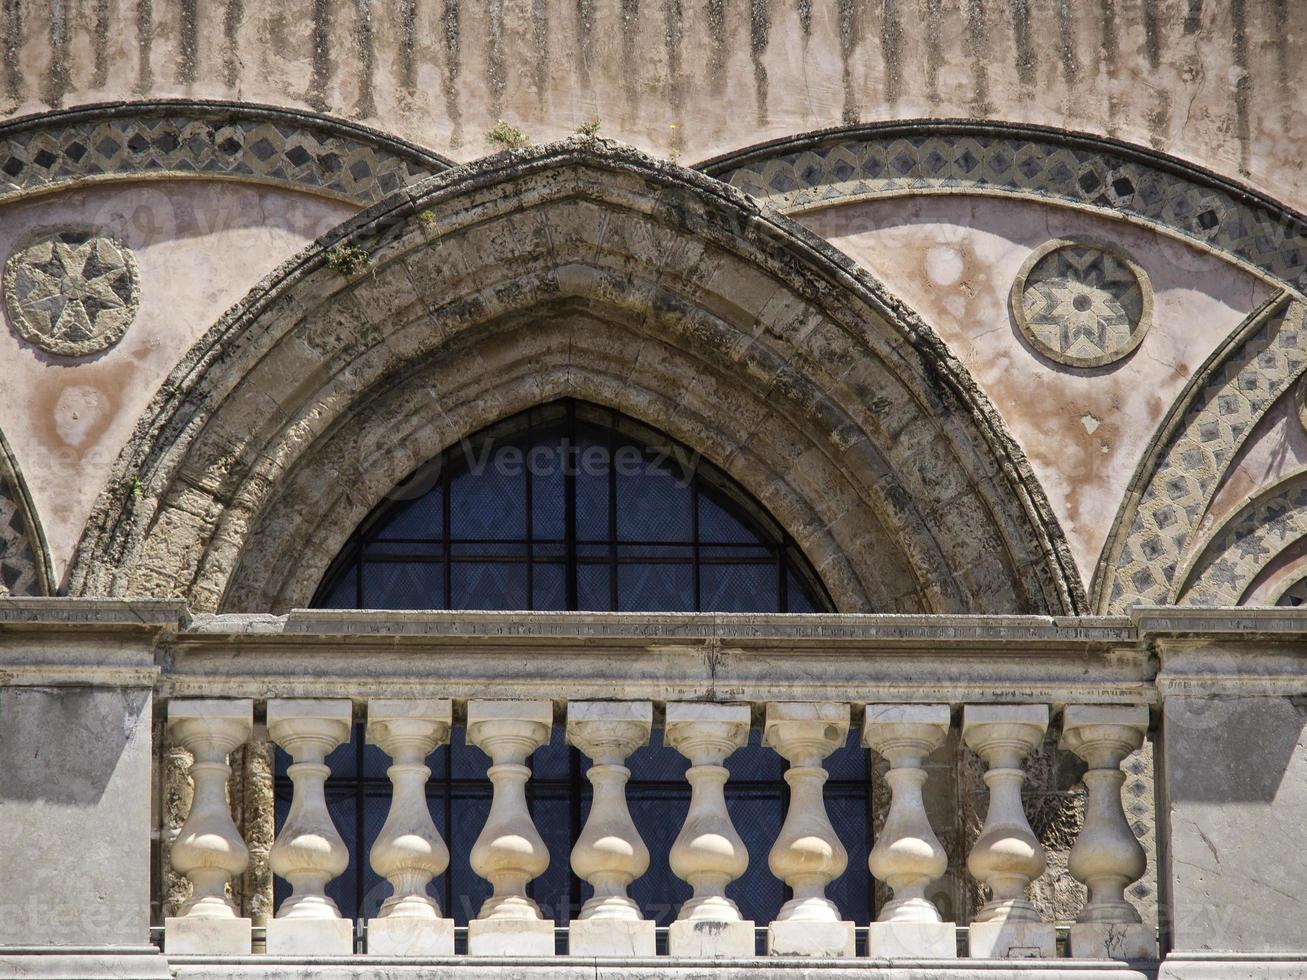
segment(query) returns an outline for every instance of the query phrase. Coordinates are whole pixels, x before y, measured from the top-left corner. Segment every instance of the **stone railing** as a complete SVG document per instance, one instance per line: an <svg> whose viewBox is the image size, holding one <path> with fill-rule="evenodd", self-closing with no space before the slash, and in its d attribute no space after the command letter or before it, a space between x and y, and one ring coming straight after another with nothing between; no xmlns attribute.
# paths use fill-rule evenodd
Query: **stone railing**
<svg viewBox="0 0 1307 980"><path fill-rule="evenodd" d="M1282 803L1300 798L1299 704L1307 690L1303 617L1283 611L1147 610L1130 619L1050 620L1031 617L673 616L326 612L193 618L171 604L51 601L0 603L0 760L11 840L0 846L30 867L0 928L0 966L52 977L51 951L80 957L77 976L116 956L105 976L291 976L311 963L335 964L340 976L401 975L405 963L486 976L513 959L512 975L592 975L673 976L663 970L748 969L747 962L828 971L854 962L855 942L884 969L965 977L1021 957L1041 960L1043 974L1011 962L1015 976L1153 977L1182 977L1230 976L1230 958L1297 965L1298 852L1276 852L1285 880L1241 840L1284 848ZM366 859L393 892L359 934L325 892L350 856L326 809L327 757L359 723L390 760L391 810ZM258 938L227 893L250 859L228 805L229 757L259 725L289 755L293 798L268 860L291 890ZM1046 859L1021 803L1027 758L1050 734L1085 763L1086 814L1067 866L1089 896L1064 945L1027 896ZM428 761L458 725L489 758L490 811L467 858L492 891L462 934L427 891L451 860L427 806ZM688 761L689 809L667 856L672 872L693 889L664 938L626 892L651 861L626 805L627 758L654 733ZM948 858L922 801L926 757L952 736L983 761L988 810L965 864L988 898L969 923L946 922L928 896ZM149 839L160 823L147 804L160 775L152 745L166 740L190 752L193 798L168 859L190 882L190 896L163 925L163 954L144 946L150 917ZM558 727L588 761L593 805L570 854L549 854L526 806L530 757ZM826 759L854 730L882 762L890 803L869 853L847 853L825 810ZM767 853L748 854L726 805L727 761L755 729L786 764L787 814ZM1145 872L1144 853L1121 810L1122 762L1149 734L1158 744L1162 945L1123 894ZM565 860L594 890L561 937L528 895L549 860ZM764 860L791 896L771 923L746 922L726 890L750 863ZM851 861L865 862L888 891L874 922L851 922L826 891ZM1248 882L1265 879L1255 915L1246 912ZM15 746L41 743L37 761ZM1195 840L1215 857L1203 865Z"/></svg>
<svg viewBox="0 0 1307 980"><path fill-rule="evenodd" d="M566 739L592 761L593 804L569 864L594 890L567 932L567 953L587 957L654 957L654 925L627 895L627 886L647 870L650 856L626 808L626 759L649 739L656 715L661 716L665 743L689 759L690 807L670 853L670 868L694 890L668 931L669 956L747 958L755 953L754 930L725 891L759 855L748 855L725 804L726 759L747 741L754 710L762 717L763 741L788 762L789 805L784 824L765 860L793 894L767 928L766 950L774 956L852 957L856 930L825 893L850 859L829 819L823 799L824 759L846 742L852 717L861 718L862 743L886 758L893 802L871 855L857 855L894 893L868 931L867 953L874 958L943 959L956 957L955 923L944 922L925 889L945 871L946 858L921 799L926 757L945 742L955 711L949 704L785 701L762 704L609 700L566 702ZM549 742L556 706L549 700L472 700L460 706L469 742L489 755L493 802L469 863L494 889L468 928L468 955L549 956L555 953L554 927L527 894L527 884L544 872L551 858L527 808L528 756ZM427 884L446 870L450 854L427 809L425 759L447 740L455 710L448 699L369 699L364 706L368 739L391 757L392 807L368 859L394 890L365 928L367 953L448 957L454 953L454 924L427 893ZM349 955L355 951L353 927L324 891L348 864L347 848L326 810L324 786L331 774L324 758L350 736L354 707L349 699L272 698L265 701L268 733L293 758L291 810L270 852L271 868L293 887L265 931L269 956ZM957 705L963 741L985 761L989 801L984 827L966 862L991 897L968 928L966 954L975 958L1056 957L1056 933L1026 897L1026 889L1045 869L1045 853L1022 808L1023 760L1041 744L1051 719L1049 704ZM1086 823L1070 856L1070 872L1089 888L1089 900L1069 935L1072 958L1156 960L1157 941L1123 893L1144 871L1144 853L1126 821L1120 796L1122 760L1142 745L1150 718L1147 705L1073 705L1061 712L1061 743L1088 763ZM244 870L248 855L226 802L227 755L249 736L255 707L251 699L174 699L168 706L168 728L193 758L194 804L172 848L172 866L191 880L192 896L164 927L170 954L251 954L251 924L224 895L226 882Z"/></svg>

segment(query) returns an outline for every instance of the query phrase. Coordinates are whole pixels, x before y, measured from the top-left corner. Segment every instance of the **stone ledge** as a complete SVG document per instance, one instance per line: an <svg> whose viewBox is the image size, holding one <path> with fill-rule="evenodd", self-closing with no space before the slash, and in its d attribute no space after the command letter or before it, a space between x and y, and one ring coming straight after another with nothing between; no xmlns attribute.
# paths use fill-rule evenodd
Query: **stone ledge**
<svg viewBox="0 0 1307 980"><path fill-rule="evenodd" d="M401 978L515 980L764 980L770 977L792 980L992 980L1008 977L1018 980L1157 980L1156 965L1135 967L1102 961L1012 961L1008 960L972 961L961 964L956 960L894 961L863 959L842 961L786 958L723 959L707 960L662 957L630 960L559 957L544 959L476 957L429 959L357 956L332 958L294 959L261 956L220 958L170 957L168 963L178 980L297 980L310 975L317 980L365 980L372 977L394 980Z"/></svg>

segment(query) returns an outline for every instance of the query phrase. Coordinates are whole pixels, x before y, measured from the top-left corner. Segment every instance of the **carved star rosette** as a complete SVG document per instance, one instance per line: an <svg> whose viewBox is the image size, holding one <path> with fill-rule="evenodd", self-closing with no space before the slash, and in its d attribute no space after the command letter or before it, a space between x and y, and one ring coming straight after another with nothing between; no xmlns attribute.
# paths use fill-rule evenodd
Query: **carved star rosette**
<svg viewBox="0 0 1307 980"><path fill-rule="evenodd" d="M47 353L65 356L86 356L104 351L120 340L139 310L140 276L135 256L126 245L102 233L85 229L61 229L38 232L13 251L6 262L4 274L4 300L9 321L22 338Z"/></svg>
<svg viewBox="0 0 1307 980"><path fill-rule="evenodd" d="M1019 271L1012 287L1011 304L1014 320L1024 339L1039 353L1059 364L1083 368L1102 367L1127 357L1142 341L1152 320L1152 289L1144 269L1120 249L1105 243L1081 239L1053 239L1033 251Z"/></svg>

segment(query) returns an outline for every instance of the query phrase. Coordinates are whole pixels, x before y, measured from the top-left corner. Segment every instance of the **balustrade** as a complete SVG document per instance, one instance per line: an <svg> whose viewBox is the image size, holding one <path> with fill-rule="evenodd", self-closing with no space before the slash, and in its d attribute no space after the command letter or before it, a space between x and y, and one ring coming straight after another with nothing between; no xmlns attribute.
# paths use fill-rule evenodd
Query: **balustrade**
<svg viewBox="0 0 1307 980"><path fill-rule="evenodd" d="M888 761L889 810L870 854L857 855L893 892L866 933L871 957L948 958L957 955L956 927L943 919L928 890L947 868L947 855L931 825L926 804L926 758L946 743L956 708L946 704L850 704L813 701L760 704L764 743L788 761L789 804L767 864L792 894L767 929L767 951L775 956L854 956L855 927L826 894L850 858L826 811L826 758L845 743L855 707L862 712L862 743ZM392 890L366 928L368 954L395 956L448 956L454 953L454 926L428 891L451 857L427 806L428 757L449 739L457 706L448 700L377 698L365 701L367 739L390 756L391 808L369 857ZM566 740L590 759L591 808L570 856L572 870L594 890L569 923L568 952L577 956L646 957L656 955L655 925L627 892L651 861L627 807L628 757L650 739L657 712L652 701L577 701L566 705ZM546 956L555 952L555 930L528 892L552 859L527 807L528 757L551 739L556 705L550 701L469 700L461 707L468 741L490 756L491 811L467 859L493 890L467 928L469 955ZM756 709L748 704L669 703L664 707L663 743L689 759L690 808L668 856L671 870L694 889L667 933L670 956L753 957L756 931L727 892L751 861L726 803L727 759L747 741ZM966 866L990 894L968 928L967 951L971 957L1056 956L1054 925L1043 921L1026 892L1045 867L1044 852L1023 810L1024 762L1042 743L1052 714L1048 705L968 704L961 706L961 741L984 761L988 801L984 824ZM329 882L346 869L348 852L326 809L327 755L349 738L355 709L351 700L273 699L265 706L269 736L290 754L293 793L288 816L270 852L271 869L293 887L267 928L267 952L295 957L352 953L353 928L325 892ZM1124 817L1121 762L1143 744L1149 718L1146 706L1072 705L1062 715L1061 746L1088 763L1086 823L1070 855L1070 872L1088 887L1088 899L1070 933L1071 955L1099 959L1156 957L1156 940L1123 893L1144 872L1144 854ZM227 803L228 754L250 737L254 708L252 700L176 700L168 705L168 733L193 754L194 803L171 851L172 865L192 882L192 895L165 924L168 952L247 954L251 927L225 892L229 881L244 871L248 855Z"/></svg>

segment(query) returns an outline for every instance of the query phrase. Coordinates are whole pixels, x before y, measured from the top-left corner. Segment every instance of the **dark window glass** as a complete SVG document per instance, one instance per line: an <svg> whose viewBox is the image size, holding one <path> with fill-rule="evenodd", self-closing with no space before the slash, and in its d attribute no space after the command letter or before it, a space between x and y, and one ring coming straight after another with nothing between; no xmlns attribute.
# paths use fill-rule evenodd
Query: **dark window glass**
<svg viewBox="0 0 1307 980"><path fill-rule="evenodd" d="M326 576L314 604L323 608L769 612L822 612L832 608L820 581L792 541L764 510L710 463L652 429L609 410L566 400L532 409L465 439L411 475L361 524ZM432 888L443 909L461 924L474 917L490 888L469 869L468 854L484 822L491 798L484 754L465 745L462 727L455 728L450 745L432 755L428 795L433 818L451 848L451 866ZM372 872L366 859L391 801L384 752L365 746L360 726L352 743L333 754L329 798L332 814L351 851L349 870L327 889L347 917L373 916L390 887ZM546 915L565 923L588 895L588 887L570 874L568 858L591 802L584 758L565 745L559 725L550 744L533 754L529 799L536 822L550 847L551 867L530 889ZM728 890L746 917L766 924L785 900L784 887L767 870L767 854L784 819L784 762L754 732L750 745L729 758L728 806L750 853L750 871ZM667 867L667 854L688 808L687 762L654 733L652 744L631 757L630 810L652 855L650 871L630 892L659 923L669 923L690 891ZM866 866L869 820L866 754L851 734L849 746L833 756L827 794L836 825L850 853L850 869L830 890L847 917L859 922L871 919L871 883ZM286 755L278 750L278 821L283 821L290 797ZM278 879L278 902L289 889Z"/></svg>

